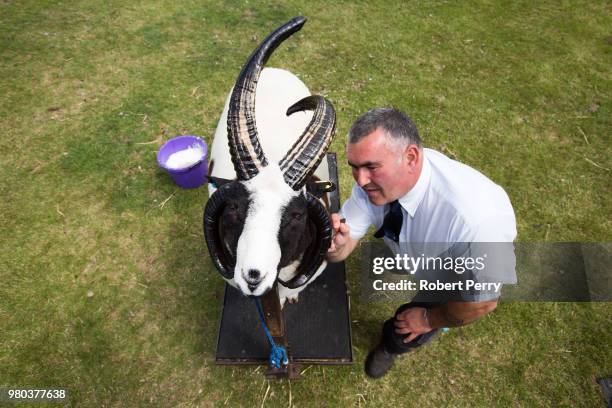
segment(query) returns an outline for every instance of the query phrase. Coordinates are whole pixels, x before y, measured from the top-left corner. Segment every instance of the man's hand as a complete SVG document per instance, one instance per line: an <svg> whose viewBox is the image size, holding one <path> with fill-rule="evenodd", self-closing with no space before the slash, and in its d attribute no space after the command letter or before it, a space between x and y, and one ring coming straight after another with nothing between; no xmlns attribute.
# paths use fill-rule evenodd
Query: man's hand
<svg viewBox="0 0 612 408"><path fill-rule="evenodd" d="M333 238L327 253L327 260L330 262L339 262L344 260L354 249L359 241L351 238L349 234L350 230L347 224L342 220L340 218L339 214L333 213L335 214L331 214L331 221L333 232Z"/></svg>
<svg viewBox="0 0 612 408"><path fill-rule="evenodd" d="M408 343L418 336L429 332L434 329L430 325L427 316L427 309L419 307L411 307L398 314L395 319L394 324L396 333L401 334L408 334L403 340L404 343Z"/></svg>
<svg viewBox="0 0 612 408"><path fill-rule="evenodd" d="M340 218L339 214L335 213L331 215L331 220L333 232L333 238L328 252L336 252L341 250L346 244L348 240L349 236L349 228L344 221Z"/></svg>

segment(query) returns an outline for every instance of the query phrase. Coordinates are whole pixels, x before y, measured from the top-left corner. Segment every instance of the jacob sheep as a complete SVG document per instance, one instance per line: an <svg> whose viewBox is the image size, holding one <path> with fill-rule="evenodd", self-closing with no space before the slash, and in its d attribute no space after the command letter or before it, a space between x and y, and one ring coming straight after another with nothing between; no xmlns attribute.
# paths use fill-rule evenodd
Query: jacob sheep
<svg viewBox="0 0 612 408"><path fill-rule="evenodd" d="M297 294L326 267L325 256L332 236L328 212L317 198L303 188L323 159L328 148L335 128L335 112L331 103L321 96L311 96L303 83L291 73L276 69L262 70L267 60L280 43L302 28L306 18L297 17L272 32L251 55L242 69L226 105L216 132L211 152L211 179L230 179L226 184L209 187L210 196L204 212L204 229L207 246L216 267L227 282L248 296L261 296L270 290L278 279L280 300L297 300ZM328 179L326 162L318 170L322 179Z"/></svg>

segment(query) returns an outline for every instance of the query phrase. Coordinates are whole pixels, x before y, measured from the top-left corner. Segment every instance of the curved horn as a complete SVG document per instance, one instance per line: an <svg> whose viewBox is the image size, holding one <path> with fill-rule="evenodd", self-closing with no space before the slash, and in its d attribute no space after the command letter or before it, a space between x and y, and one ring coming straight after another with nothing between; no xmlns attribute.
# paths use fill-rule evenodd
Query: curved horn
<svg viewBox="0 0 612 408"><path fill-rule="evenodd" d="M323 158L330 144L335 127L335 111L332 104L322 96L313 95L302 99L290 107L287 111L287 116L299 111L310 110L314 111L313 117L307 128L285 156L279 163L286 183L295 190L301 189L308 177L312 174Z"/></svg>
<svg viewBox="0 0 612 408"><path fill-rule="evenodd" d="M259 142L255 119L255 97L257 85L261 71L270 56L279 45L290 36L301 29L307 19L301 16L291 20L270 34L251 55L239 74L231 96L227 119L229 147L233 163L238 179L247 180L258 174L259 170L267 165L267 161Z"/></svg>
<svg viewBox="0 0 612 408"><path fill-rule="evenodd" d="M221 220L221 215L226 204L226 198L236 186L236 181L220 186L209 199L205 207L203 219L203 226L206 243L212 260L219 273L226 279L232 279L234 275L234 270L236 261L234 257L226 252L223 247L223 239L220 226Z"/></svg>

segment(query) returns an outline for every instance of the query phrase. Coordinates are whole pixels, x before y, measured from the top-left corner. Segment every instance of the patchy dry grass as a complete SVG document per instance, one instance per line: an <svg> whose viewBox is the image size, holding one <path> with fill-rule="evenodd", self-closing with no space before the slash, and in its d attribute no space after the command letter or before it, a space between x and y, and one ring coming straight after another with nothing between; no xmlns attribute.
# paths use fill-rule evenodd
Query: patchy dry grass
<svg viewBox="0 0 612 408"><path fill-rule="evenodd" d="M364 378L361 363L377 339L381 321L394 309L390 304L365 304L359 300L359 258L348 261L353 310L356 365L352 367L305 367L302 382L267 383L261 369L217 367L212 363L223 285L208 258L202 238L201 215L207 192L178 190L156 166L155 153L162 142L179 133L201 134L209 143L227 94L244 59L269 30L299 13L310 18L304 30L282 46L269 63L295 71L313 91L327 95L338 110L338 135L331 146L343 163L344 136L356 116L374 106L393 105L409 113L419 126L427 144L479 169L507 189L516 210L521 241L609 241L612 229L610 191L610 5L605 2L413 2L392 4L385 2L293 2L257 4L242 1L128 2L120 0L108 2L0 2L0 115L1 227L0 294L0 384L23 387L63 387L71 391L71 406L248 406L264 404L275 406L596 406L602 403L594 378L612 373L610 304L503 303L493 315L473 325L449 332L433 345L401 360L391 374L377 383ZM341 170L341 193L348 194L353 179L344 164Z"/></svg>

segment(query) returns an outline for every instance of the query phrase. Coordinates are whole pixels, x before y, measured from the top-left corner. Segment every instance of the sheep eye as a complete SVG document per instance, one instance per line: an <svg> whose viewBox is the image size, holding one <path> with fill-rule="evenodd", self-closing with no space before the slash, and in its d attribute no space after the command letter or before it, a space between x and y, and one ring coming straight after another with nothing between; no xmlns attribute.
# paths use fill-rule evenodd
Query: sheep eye
<svg viewBox="0 0 612 408"><path fill-rule="evenodd" d="M296 212L291 214L293 219L298 221L302 219L303 215L302 213Z"/></svg>
<svg viewBox="0 0 612 408"><path fill-rule="evenodd" d="M237 211L238 209L238 205L235 203L230 203L227 205L227 209L231 211Z"/></svg>

